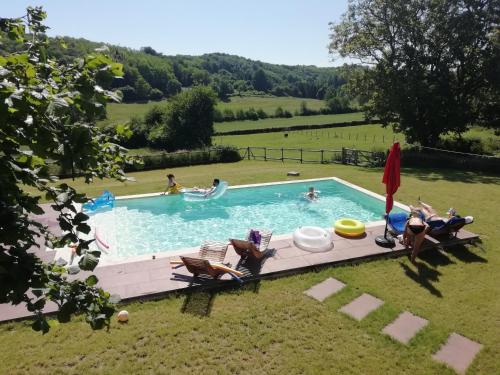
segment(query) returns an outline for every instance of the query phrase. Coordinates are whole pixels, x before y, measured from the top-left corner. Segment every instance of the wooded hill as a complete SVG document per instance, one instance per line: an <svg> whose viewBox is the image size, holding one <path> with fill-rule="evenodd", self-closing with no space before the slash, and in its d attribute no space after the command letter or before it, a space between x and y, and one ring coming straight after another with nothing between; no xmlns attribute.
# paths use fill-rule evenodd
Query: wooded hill
<svg viewBox="0 0 500 375"><path fill-rule="evenodd" d="M189 56L183 55L167 56L157 52L152 47L143 47L140 51L122 47L67 37L61 38L50 38L48 54L52 57L67 61L83 56L99 48L106 48L110 57L124 65L124 77L109 83L110 87L121 90L124 102L155 100L172 96L183 88L201 84L211 86L222 100L233 94L241 94L264 93L279 96L289 96L322 99L339 95L339 88L343 85L355 66L347 66L340 68L321 68L314 66L293 66L272 64L221 53L212 53L199 56ZM19 48L15 43L3 37L0 41L0 54L6 54Z"/></svg>

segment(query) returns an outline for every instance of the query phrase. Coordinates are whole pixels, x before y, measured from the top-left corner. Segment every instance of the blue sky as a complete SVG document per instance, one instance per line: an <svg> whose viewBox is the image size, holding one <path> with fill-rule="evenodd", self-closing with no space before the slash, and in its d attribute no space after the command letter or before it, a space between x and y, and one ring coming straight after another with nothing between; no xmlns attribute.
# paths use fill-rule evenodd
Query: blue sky
<svg viewBox="0 0 500 375"><path fill-rule="evenodd" d="M138 49L142 46L149 46L165 54L183 54L198 55L211 52L223 52L272 63L329 66L341 65L343 60L332 62L327 50L329 30L328 23L338 21L347 8L347 0L330 1L324 0L253 0L249 1L225 0L142 0L82 0L78 1L62 0L2 1L0 17L11 17L22 16L27 5L43 5L48 14L47 25L51 27L49 35L65 35L84 38Z"/></svg>

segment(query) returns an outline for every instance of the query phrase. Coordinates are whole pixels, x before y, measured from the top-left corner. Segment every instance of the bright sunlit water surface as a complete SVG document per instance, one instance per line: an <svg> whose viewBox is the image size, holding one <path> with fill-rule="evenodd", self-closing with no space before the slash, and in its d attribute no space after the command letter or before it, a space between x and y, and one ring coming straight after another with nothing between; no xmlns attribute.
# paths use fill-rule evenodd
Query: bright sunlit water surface
<svg viewBox="0 0 500 375"><path fill-rule="evenodd" d="M385 208L385 202L333 180L291 183L231 189L218 199L199 202L185 202L181 195L126 199L116 200L114 209L98 212L91 215L90 223L93 228L97 228L99 236L109 244L109 255L114 258L124 258L133 256L163 252L198 246L205 240L220 240L225 241L231 238L243 238L250 228L267 228L272 230L275 235L290 233L300 226L308 226L331 227L337 219L345 217L355 218L365 223L382 219ZM318 201L310 202L303 198L303 194L311 185L320 192Z"/></svg>

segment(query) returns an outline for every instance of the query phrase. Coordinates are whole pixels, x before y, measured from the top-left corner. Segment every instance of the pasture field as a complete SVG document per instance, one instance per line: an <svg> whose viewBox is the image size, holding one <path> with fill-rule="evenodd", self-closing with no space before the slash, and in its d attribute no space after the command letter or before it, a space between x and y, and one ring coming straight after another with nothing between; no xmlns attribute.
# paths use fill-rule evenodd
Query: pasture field
<svg viewBox="0 0 500 375"><path fill-rule="evenodd" d="M354 113L321 115L303 116L295 116L291 118L271 118L258 120L254 121L250 120L218 123L214 123L214 128L216 132L221 133L237 130L258 129L284 127L290 127L304 125L318 125L356 121L360 121L364 119L363 113L359 112Z"/></svg>
<svg viewBox="0 0 500 375"><path fill-rule="evenodd" d="M216 136L213 138L215 145L232 145L238 147L245 147L252 146L256 147L293 148L326 149L333 149L337 150L343 147L370 151L375 150L379 151L387 149L393 142L393 140L397 140L403 143L404 139L404 135L394 133L391 128L383 128L378 124L369 124L349 127L294 131L270 133L265 133L241 135Z"/></svg>
<svg viewBox="0 0 500 375"><path fill-rule="evenodd" d="M353 265L318 270L272 280L265 280L227 291L214 290L175 295L155 301L130 303L119 307L130 311L130 322L121 326L113 319L110 330L93 332L81 318L73 319L70 323L57 325L46 335L32 331L29 321L0 324L0 374L100 374L146 373L269 374L434 374L455 375L454 371L433 360L432 356L454 331L484 345L466 374L497 374L500 367L500 324L500 287L496 276L500 269L500 233L498 229L498 205L491 202L500 202L500 177L481 173L403 168L400 188L394 199L407 204L415 204L418 196L434 205L440 214L453 205L462 215L473 215L476 221L467 228L479 234L483 241L481 247L461 247L424 253L413 266L407 258L391 258ZM301 165L294 163L243 161L238 163L208 165L132 173L137 182L100 181L88 186L80 179L69 183L94 196L105 188L119 195L163 191L166 172L172 172L184 186L209 184L213 177L226 178L232 185L294 179L285 175L291 169L301 172L301 178L336 176L381 194L384 190L381 168L364 168L340 165ZM429 320L429 324L407 346L396 342L379 332L405 310ZM365 292L386 301L382 306L359 323L337 311L340 307ZM328 277L334 277L346 283L347 287L321 304L302 293Z"/></svg>
<svg viewBox="0 0 500 375"><path fill-rule="evenodd" d="M261 97L257 96L230 97L230 101L226 102L219 101L216 108L220 110L229 109L236 111L239 109L248 109L252 107L256 109L262 108L267 114L274 114L275 109L280 106L284 109L293 113L300 108L302 101L306 102L309 109L318 110L326 106L323 100L288 97L271 97L265 96ZM107 119L98 122L102 126L110 124L124 123L130 120L131 117L136 116L142 117L149 109L156 105L163 105L168 101L166 100L156 102L152 101L145 103L109 103L107 106Z"/></svg>

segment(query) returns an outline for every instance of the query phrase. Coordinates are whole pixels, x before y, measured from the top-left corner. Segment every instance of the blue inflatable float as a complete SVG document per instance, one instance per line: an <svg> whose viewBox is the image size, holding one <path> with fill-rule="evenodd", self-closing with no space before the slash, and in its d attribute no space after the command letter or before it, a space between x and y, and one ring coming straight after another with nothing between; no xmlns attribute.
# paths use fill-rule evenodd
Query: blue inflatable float
<svg viewBox="0 0 500 375"><path fill-rule="evenodd" d="M91 200L83 205L83 209L87 211L96 211L97 209L104 208L113 208L114 206L115 196L110 192L106 190L100 196L96 198Z"/></svg>
<svg viewBox="0 0 500 375"><path fill-rule="evenodd" d="M207 194L205 191L192 191L184 192L183 195L184 200L189 201L203 201L212 199L216 199L222 196L225 192L228 187L228 183L225 181L220 181L219 185L211 192Z"/></svg>

